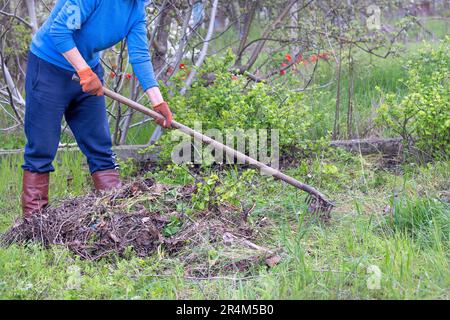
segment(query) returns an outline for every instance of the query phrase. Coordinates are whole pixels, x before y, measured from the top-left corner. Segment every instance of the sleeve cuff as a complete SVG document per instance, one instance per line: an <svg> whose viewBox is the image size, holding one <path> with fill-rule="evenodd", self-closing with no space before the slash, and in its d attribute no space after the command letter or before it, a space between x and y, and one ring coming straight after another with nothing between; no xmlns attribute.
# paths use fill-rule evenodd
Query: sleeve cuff
<svg viewBox="0 0 450 320"><path fill-rule="evenodd" d="M143 90L145 91L151 88L155 87L159 87L159 85L156 79L155 78L154 72L150 61L144 61L146 62L134 63L133 65L133 69L138 79Z"/></svg>
<svg viewBox="0 0 450 320"><path fill-rule="evenodd" d="M144 92L150 89L157 87L159 88L159 84L157 83L155 84L153 84L146 86L141 85L143 89Z"/></svg>
<svg viewBox="0 0 450 320"><path fill-rule="evenodd" d="M55 46L59 53L64 53L76 47L76 45L72 38L69 40L64 41L57 43L55 41Z"/></svg>

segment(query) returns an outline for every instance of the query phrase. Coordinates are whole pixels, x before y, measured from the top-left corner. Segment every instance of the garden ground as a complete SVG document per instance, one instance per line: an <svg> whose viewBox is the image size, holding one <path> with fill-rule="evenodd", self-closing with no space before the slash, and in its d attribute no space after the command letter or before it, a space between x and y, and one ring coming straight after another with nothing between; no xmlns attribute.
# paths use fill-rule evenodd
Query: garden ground
<svg viewBox="0 0 450 320"><path fill-rule="evenodd" d="M121 163L123 179L151 178L157 183L172 186L195 185L194 175L207 182L187 204L172 209L196 220L200 211L221 201L230 202L236 207L234 214L238 216L251 209L247 224L259 232L253 242L277 252L282 259L272 267L256 261L242 270L221 268L223 260L239 259L243 253L221 243L197 248L188 247L173 256L162 245L148 257L141 257L131 250L96 261L85 260L62 246L53 246L46 249L38 244L0 246L0 299L312 299L448 299L450 290L449 257L449 162L444 160L425 163L416 160L388 161L377 155L364 157L337 150L323 150L301 158L285 169L286 173L317 188L336 202L337 206L328 222L310 218L304 203L305 194L292 187L248 171L231 167L218 171L208 168L197 169L175 166L152 166L147 169L137 168L130 162ZM354 99L355 115L355 133L389 137L399 135L388 128L381 129L374 126L374 113L382 99L377 85L384 93L394 93L400 102L409 89L397 81L408 76L404 67L422 44L411 44L405 56L367 62L363 56L356 66ZM79 153L62 153L55 163L56 171L51 177L51 202L57 206L61 201L88 194L92 187L83 156ZM0 232L6 232L20 215L21 156L0 157ZM335 104L335 84L322 91L306 91L303 103L313 113L324 114L319 123L315 121L306 138L313 140L327 137L332 127ZM215 271L202 276L189 274L185 257L191 253L203 258L201 265ZM132 129L128 143L147 143L153 126L140 126ZM0 139L0 149L22 148L25 140L21 131ZM317 85L327 83L333 68L323 63L315 81ZM221 180L222 193L207 188ZM165 210L157 200L152 206L152 211ZM343 75L343 92L347 92L347 76ZM194 91L194 95L207 100L207 94ZM221 88L210 88L206 90L212 95ZM445 29L439 27L441 38L445 36ZM428 83L427 88L435 88L435 83ZM62 142L74 142L64 136ZM348 105L344 94L342 105ZM264 228L259 227L262 220L266 222ZM177 233L177 227L166 232ZM436 94L423 95L434 99ZM272 107L278 111L278 102ZM191 109L194 117L199 115ZM293 123L295 131L299 124ZM239 93L234 97L243 98Z"/></svg>
<svg viewBox="0 0 450 320"><path fill-rule="evenodd" d="M169 256L163 246L148 258L141 258L130 252L124 257L111 257L97 261L83 260L61 246L54 246L47 250L37 244L15 245L0 248L0 297L4 299L48 299L53 298L76 299L195 299L295 299L299 298L324 299L448 299L450 284L448 268L449 248L448 163L435 163L431 165L402 164L394 168L382 168L379 157L361 157L334 150L325 156L289 168L287 172L297 178L315 185L336 201L337 207L330 222L324 223L308 217L303 194L291 187L266 177L253 176L251 183L240 185L234 198L242 208L248 208L257 203L249 218L249 225L254 224L266 218L268 226L258 238L258 244L278 251L282 261L270 269L263 263L256 263L242 271L218 270L210 279L187 275L183 255ZM52 175L51 189L52 201L87 193L91 188L82 155L75 153L62 154L56 166L57 172ZM2 232L9 228L20 214L20 157L1 158L0 167L0 228ZM145 173L146 177L155 179L159 183L178 185L193 184L193 178L184 167L161 167ZM209 249L205 257L205 264L213 266L225 256L236 254L224 245L217 245ZM220 173L221 180L237 183L243 179L237 170L227 170ZM188 207L178 209L195 216ZM206 170L201 175L206 176L211 173Z"/></svg>

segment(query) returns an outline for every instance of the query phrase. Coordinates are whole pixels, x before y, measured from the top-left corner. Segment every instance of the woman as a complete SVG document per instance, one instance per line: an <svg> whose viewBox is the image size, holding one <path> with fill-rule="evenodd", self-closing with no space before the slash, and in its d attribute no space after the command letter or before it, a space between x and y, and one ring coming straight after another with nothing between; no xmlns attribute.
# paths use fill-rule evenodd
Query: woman
<svg viewBox="0 0 450 320"><path fill-rule="evenodd" d="M148 47L144 0L59 0L48 19L33 38L30 50L26 80L26 101L25 132L27 139L24 155L22 205L24 218L29 218L38 213L48 204L49 173L55 171L52 162L56 154L60 138L62 117L64 116L81 150L87 158L95 188L102 191L109 190L120 186L120 181L112 150L112 145L102 87L102 80L104 72L99 59L99 52L113 46L125 38L127 42L130 62L143 89L147 94L155 110L164 116L165 120L157 123L167 128L171 126L172 114L159 89L155 78ZM79 75L80 83L72 81L74 71Z"/></svg>

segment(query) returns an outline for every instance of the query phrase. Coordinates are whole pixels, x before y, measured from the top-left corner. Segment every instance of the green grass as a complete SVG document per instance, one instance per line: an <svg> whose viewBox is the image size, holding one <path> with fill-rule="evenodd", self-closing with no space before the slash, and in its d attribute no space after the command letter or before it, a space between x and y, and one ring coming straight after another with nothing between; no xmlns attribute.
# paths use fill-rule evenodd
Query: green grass
<svg viewBox="0 0 450 320"><path fill-rule="evenodd" d="M405 165L402 175L396 175L377 167L378 159L352 157L341 154L335 157L313 160L308 166L315 169L311 182L336 199L337 207L330 224L325 225L318 222L305 222L304 195L293 188L267 178L256 177L254 183L256 187L238 191L246 206L256 201L257 205L250 219L262 216L267 217L274 227L264 230L262 245L281 248L282 263L271 269L257 265L247 273L238 273L205 281L185 278L183 262L176 257L170 258L162 250L145 260L131 255L126 259L113 259L96 262L82 261L60 246L45 250L37 245L0 247L0 298L7 299L108 299L195 299L298 299L449 299L450 277L448 270L449 248L449 205L438 200L446 191L449 163L439 163L424 167ZM56 173L52 175L52 199L86 193L91 187L82 155L75 153L61 155ZM0 230L5 231L19 214L20 157L9 157L0 159ZM165 183L182 183L190 180L181 170L148 172L147 174ZM373 268L381 270L380 289L369 290L367 282L374 277ZM308 173L300 167L290 169L289 173L300 179L305 179ZM67 184L69 174L74 177L71 185ZM326 169L332 163L339 171ZM397 202L393 204L394 194L398 194Z"/></svg>
<svg viewBox="0 0 450 320"><path fill-rule="evenodd" d="M444 39L449 33L449 23L448 18L442 18L446 16L445 13L441 13L441 17L423 17L419 19L426 31L416 26L408 33L409 39L426 39L430 40L439 39ZM430 32L431 34L427 33Z"/></svg>
<svg viewBox="0 0 450 320"><path fill-rule="evenodd" d="M400 57L390 57L386 59L375 57L368 58L367 55L355 54L354 58L354 92L352 97L354 124L353 130L356 136L364 136L373 133L374 125L373 121L376 114L376 109L380 106L381 95L377 88L384 92L391 92L396 93L399 97L403 96L406 90L400 85L399 81L406 76L406 71L404 67L404 61L413 55L413 50L409 51L406 56ZM307 91L306 96L306 104L312 107L315 112L321 112L324 116L322 121L315 126L315 134L316 138L322 137L328 133L332 132L335 116L337 86L337 82L333 81L326 89L321 88L335 78L335 64L330 64L319 61L319 67L313 82L319 89ZM348 63L344 60L342 68L340 107L340 115L341 137L346 139L347 133L347 129L346 125L349 100L348 88L350 80L349 81Z"/></svg>

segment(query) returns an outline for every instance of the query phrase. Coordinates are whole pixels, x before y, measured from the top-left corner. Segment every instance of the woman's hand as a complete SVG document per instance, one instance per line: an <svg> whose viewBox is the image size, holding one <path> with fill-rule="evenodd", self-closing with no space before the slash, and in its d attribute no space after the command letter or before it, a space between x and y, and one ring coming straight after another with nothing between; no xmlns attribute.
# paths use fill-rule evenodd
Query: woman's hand
<svg viewBox="0 0 450 320"><path fill-rule="evenodd" d="M173 117L172 113L168 105L164 100L161 93L159 88L158 87L154 87L147 90L146 91L146 92L153 106L153 109L165 117L165 120L156 120L157 124L166 128L171 128Z"/></svg>
<svg viewBox="0 0 450 320"><path fill-rule="evenodd" d="M154 110L164 116L165 119L157 119L156 122L159 125L165 128L171 128L173 117L172 113L167 103L166 102L162 102L162 103L156 106L154 106Z"/></svg>
<svg viewBox="0 0 450 320"><path fill-rule="evenodd" d="M102 96L103 94L103 87L101 82L97 75L93 72L82 56L77 48L74 48L62 54L72 66L73 66L77 73L80 78L80 84L82 87L83 92L89 93L93 95Z"/></svg>
<svg viewBox="0 0 450 320"><path fill-rule="evenodd" d="M102 96L104 95L103 86L100 80L96 74L88 67L88 68L81 70L77 72L80 78L80 84L82 87L83 92L98 96Z"/></svg>

